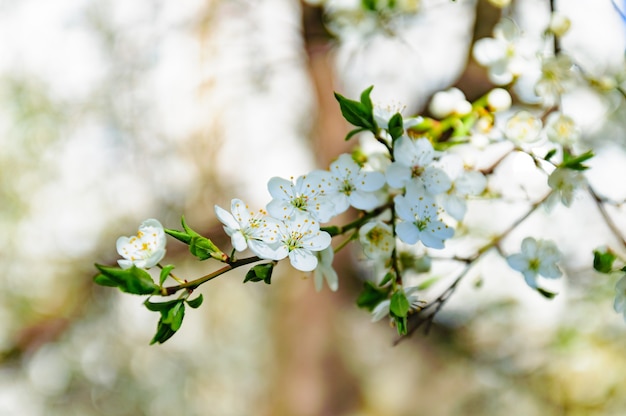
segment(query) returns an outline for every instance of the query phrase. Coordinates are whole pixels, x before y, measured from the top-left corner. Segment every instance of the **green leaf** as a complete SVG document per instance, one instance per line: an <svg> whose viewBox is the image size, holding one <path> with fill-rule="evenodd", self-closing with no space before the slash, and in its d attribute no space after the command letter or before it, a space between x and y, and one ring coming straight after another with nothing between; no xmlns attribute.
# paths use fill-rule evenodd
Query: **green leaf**
<svg viewBox="0 0 626 416"><path fill-rule="evenodd" d="M203 296L201 293L199 296L194 299L188 300L186 301L189 306L194 309L198 308L203 302Z"/></svg>
<svg viewBox="0 0 626 416"><path fill-rule="evenodd" d="M553 299L557 294L558 293L554 293L541 288L537 288L537 292L541 294L543 296L548 299Z"/></svg>
<svg viewBox="0 0 626 416"><path fill-rule="evenodd" d="M172 330L171 326L168 324L166 324L160 319L157 326L157 331L155 335L151 341L150 344L158 343L162 344L174 335L176 331Z"/></svg>
<svg viewBox="0 0 626 416"><path fill-rule="evenodd" d="M364 131L369 131L368 129L364 128L358 128L350 131L346 136L344 140L346 141L350 140L353 136L360 133Z"/></svg>
<svg viewBox="0 0 626 416"><path fill-rule="evenodd" d="M243 283L245 283L249 281L254 282L258 282L262 281L267 284L271 284L271 278L273 270L275 263L271 262L253 266L247 273Z"/></svg>
<svg viewBox="0 0 626 416"><path fill-rule="evenodd" d="M163 268L160 273L159 284L161 287L169 275L170 273L175 267L174 265L168 265L164 267Z"/></svg>
<svg viewBox="0 0 626 416"><path fill-rule="evenodd" d="M154 282L152 278L148 272L133 265L130 269L123 269L115 267L110 267L96 264L96 266L102 275L95 276L94 281L98 284L104 284L105 286L118 287L121 291L132 294L144 295L157 293L161 290Z"/></svg>
<svg viewBox="0 0 626 416"><path fill-rule="evenodd" d="M395 278L395 274L388 271L378 286L381 287L385 286L386 284L390 282Z"/></svg>
<svg viewBox="0 0 626 416"><path fill-rule="evenodd" d="M582 163L594 157L593 151L588 151L578 156L571 155L568 151L564 151L563 156L563 162L560 167L567 168L580 171L588 169L588 167Z"/></svg>
<svg viewBox="0 0 626 416"><path fill-rule="evenodd" d="M546 161L548 161L556 154L557 150L558 149L553 149L549 151L548 152L543 159Z"/></svg>
<svg viewBox="0 0 626 416"><path fill-rule="evenodd" d="M390 312L394 315L398 317L406 317L410 309L410 305L408 300L403 290L398 290L392 295L390 303Z"/></svg>
<svg viewBox="0 0 626 416"><path fill-rule="evenodd" d="M157 327L157 332L149 344L159 343L163 343L174 335L181 327L185 312L184 298L165 302L150 302L147 300L144 304L150 311L157 311L161 314Z"/></svg>
<svg viewBox="0 0 626 416"><path fill-rule="evenodd" d="M594 250L593 268L597 271L601 273L611 273L613 268L613 264L616 259L616 256L611 250L607 249L603 252L598 250Z"/></svg>
<svg viewBox="0 0 626 416"><path fill-rule="evenodd" d="M388 123L388 131L391 136L393 141L400 137L404 134L404 128L402 116L400 113L397 113L393 116L392 116Z"/></svg>
<svg viewBox="0 0 626 416"><path fill-rule="evenodd" d="M165 311L166 312L182 301L181 299L177 299L169 301L163 302L150 302L149 299L144 302L144 304L148 310L156 312L161 312Z"/></svg>
<svg viewBox="0 0 626 416"><path fill-rule="evenodd" d="M373 114L373 105L370 96L371 92L373 89L373 85L363 91L360 96L360 100L366 110L371 114Z"/></svg>
<svg viewBox="0 0 626 416"><path fill-rule="evenodd" d="M186 233L187 232L183 232L176 230L168 229L164 229L164 232L169 235L186 244L190 244L191 240L191 236Z"/></svg>
<svg viewBox="0 0 626 416"><path fill-rule="evenodd" d="M373 116L373 110L371 105L371 101L369 101L369 93L372 87L364 91L361 97L362 102L353 101L337 93L334 94L340 105L340 108L343 116L347 121L356 126L376 133L377 128Z"/></svg>
<svg viewBox="0 0 626 416"><path fill-rule="evenodd" d="M356 302L359 307L367 309L371 312L378 304L387 298L390 290L390 288L381 289L376 287L372 282L366 281L364 283L364 287Z"/></svg>
<svg viewBox="0 0 626 416"><path fill-rule="evenodd" d="M94 282L99 285L103 286L112 287L118 287L118 282L102 274L99 274L94 277Z"/></svg>
<svg viewBox="0 0 626 416"><path fill-rule="evenodd" d="M397 316L392 313L391 314L397 329L399 335L406 335L407 333L407 317L405 316L403 317Z"/></svg>

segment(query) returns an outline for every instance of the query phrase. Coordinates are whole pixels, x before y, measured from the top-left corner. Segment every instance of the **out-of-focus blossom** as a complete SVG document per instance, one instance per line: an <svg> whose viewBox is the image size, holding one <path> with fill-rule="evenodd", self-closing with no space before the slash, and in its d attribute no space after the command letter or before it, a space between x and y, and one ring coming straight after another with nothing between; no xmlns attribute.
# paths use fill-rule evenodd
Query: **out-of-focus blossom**
<svg viewBox="0 0 626 416"><path fill-rule="evenodd" d="M395 247L395 240L391 226L380 221L373 221L367 223L360 228L359 233L359 238L365 254L369 259L385 259L390 257Z"/></svg>
<svg viewBox="0 0 626 416"><path fill-rule="evenodd" d="M334 257L334 249L329 245L326 249L314 252L318 260L317 266L313 272L316 291L321 291L324 279L331 291L337 291L338 287L338 276L332 265Z"/></svg>
<svg viewBox="0 0 626 416"><path fill-rule="evenodd" d="M534 289L538 289L537 279L538 275L548 278L553 279L560 277L562 273L557 264L561 257L561 255L555 244L551 241L545 240L536 240L531 237L527 237L522 241L521 252L507 257L507 262L511 268L522 273L527 284Z"/></svg>

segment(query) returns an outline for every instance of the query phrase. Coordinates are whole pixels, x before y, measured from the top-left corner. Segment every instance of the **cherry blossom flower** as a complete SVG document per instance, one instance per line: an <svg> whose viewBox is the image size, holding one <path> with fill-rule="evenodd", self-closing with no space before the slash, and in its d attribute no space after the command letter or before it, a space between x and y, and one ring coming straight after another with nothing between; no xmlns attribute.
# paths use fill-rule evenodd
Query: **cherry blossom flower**
<svg viewBox="0 0 626 416"><path fill-rule="evenodd" d="M116 245L117 251L124 259L117 260L119 265L122 269L127 269L133 266L144 269L148 269L156 265L161 261L165 254L166 238L165 233L161 224L157 219L148 219L140 225L136 236L128 237L123 236L118 238Z"/></svg>
<svg viewBox="0 0 626 416"><path fill-rule="evenodd" d="M516 254L511 255L506 258L507 262L511 268L522 273L527 284L534 289L538 289L537 279L538 275L548 278L553 279L560 277L562 273L557 264L561 257L561 255L555 244L551 241L545 240L536 240L531 237L527 237L522 241L521 252Z"/></svg>
<svg viewBox="0 0 626 416"><path fill-rule="evenodd" d="M466 199L470 196L480 195L485 190L487 183L485 175L478 171L465 170L462 159L457 155L452 154L442 158L442 167L451 180L451 186L447 192L437 195L437 199L448 214L459 222L463 219L467 210L467 206Z"/></svg>
<svg viewBox="0 0 626 416"><path fill-rule="evenodd" d="M324 279L331 291L337 291L338 287L338 276L332 265L334 257L334 251L331 245L320 251L314 252L318 260L317 266L313 272L316 291L321 291L323 284Z"/></svg>
<svg viewBox="0 0 626 416"><path fill-rule="evenodd" d="M382 202L378 196L374 192L382 188L385 184L385 176L380 172L373 171L369 172L362 170L360 166L355 162L349 154L341 154L337 160L330 165L330 186L327 195L333 203L335 209L334 214L336 215L345 211L351 206L363 210L370 210L380 205Z"/></svg>
<svg viewBox="0 0 626 416"><path fill-rule="evenodd" d="M325 171L318 170L306 175L300 176L295 182L277 177L272 178L268 183L268 189L273 198L267 206L267 210L270 215L278 219L286 220L297 212L306 213L315 219L320 222L327 222L334 216L335 208L327 194L330 187L330 173Z"/></svg>
<svg viewBox="0 0 626 416"><path fill-rule="evenodd" d="M451 183L444 171L434 165L436 153L432 145L429 140L425 138L421 138L414 140L406 136L402 136L394 143L394 162L388 166L386 173L387 181L391 187L402 188L409 182L413 181L420 184L430 193L434 195L447 191L450 187Z"/></svg>
<svg viewBox="0 0 626 416"><path fill-rule="evenodd" d="M444 91L439 91L434 94L429 105L429 110L434 117L442 119L450 115L455 114L461 116L469 114L472 110L472 106L470 102L467 101L464 93L459 89L454 87Z"/></svg>
<svg viewBox="0 0 626 416"><path fill-rule="evenodd" d="M276 248L272 257L273 260L281 260L288 257L293 267L302 271L313 271L318 265L318 259L315 253L325 249L331 244L331 236L326 232L320 230L318 222L310 216L302 212L297 211L287 220L281 221L274 229L276 241Z"/></svg>
<svg viewBox="0 0 626 416"><path fill-rule="evenodd" d="M548 140L564 146L570 146L576 143L580 138L582 133L580 128L571 117L568 116L561 113L552 113L547 118L545 130Z"/></svg>
<svg viewBox="0 0 626 416"><path fill-rule="evenodd" d="M584 187L587 183L585 176L579 171L566 168L556 168L550 175L548 179L548 184L553 191L546 202L546 206L549 210L556 205L559 200L564 206L568 207L572 204L574 196L576 190Z"/></svg>
<svg viewBox="0 0 626 416"><path fill-rule="evenodd" d="M226 234L230 236L232 245L237 251L242 251L249 247L256 255L262 258L271 258L273 251L269 244L273 243L272 238L276 237L270 231L278 225L278 220L267 216L267 212L260 210L257 212L251 211L247 205L240 199L233 199L231 202L231 213L216 205L215 206L215 212L218 219L223 223Z"/></svg>
<svg viewBox="0 0 626 416"><path fill-rule="evenodd" d="M511 117L507 121L504 132L506 138L519 145L538 145L542 138L541 134L543 125L541 119L540 119L527 111L523 110L517 112Z"/></svg>
<svg viewBox="0 0 626 416"><path fill-rule="evenodd" d="M483 38L476 41L473 51L473 56L479 64L488 67L488 77L495 85L505 85L510 83L518 76L535 71L539 65L537 54L539 47L537 43L524 36L518 27L512 20L504 18L495 26L492 38Z"/></svg>
<svg viewBox="0 0 626 416"><path fill-rule="evenodd" d="M385 259L390 257L395 247L395 240L391 226L381 221L378 220L369 222L362 226L359 231L359 238L365 254L369 259Z"/></svg>
<svg viewBox="0 0 626 416"><path fill-rule="evenodd" d="M439 249L444 248L444 240L448 239L454 234L454 230L440 220L438 215L441 209L435 202L433 198L424 193L422 189L412 184L407 187L407 191L405 196L398 195L394 199L396 212L402 221L397 224L396 229L397 236L404 242L408 244L414 244L419 240L427 247Z"/></svg>

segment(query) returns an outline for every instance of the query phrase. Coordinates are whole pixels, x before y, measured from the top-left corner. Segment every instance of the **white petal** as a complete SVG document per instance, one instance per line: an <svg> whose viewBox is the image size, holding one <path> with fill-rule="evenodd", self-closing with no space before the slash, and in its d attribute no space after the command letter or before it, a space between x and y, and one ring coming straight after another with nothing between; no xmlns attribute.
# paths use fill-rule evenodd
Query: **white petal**
<svg viewBox="0 0 626 416"><path fill-rule="evenodd" d="M246 238L244 236L241 232L236 232L231 235L231 243L234 248L238 251L242 251L246 249L248 245L247 244Z"/></svg>
<svg viewBox="0 0 626 416"><path fill-rule="evenodd" d="M274 177L269 180L268 185L268 190L272 197L281 200L290 200L294 193L294 186L292 182L288 180L278 177Z"/></svg>
<svg viewBox="0 0 626 416"><path fill-rule="evenodd" d="M350 194L349 200L349 204L358 209L365 210L370 210L375 208L380 205L380 201L376 194L372 193L365 192L359 191L355 191Z"/></svg>
<svg viewBox="0 0 626 416"><path fill-rule="evenodd" d="M396 227L396 233L400 239L404 242L408 244L414 244L419 240L420 233L417 227L411 222L404 221L399 223Z"/></svg>
<svg viewBox="0 0 626 416"><path fill-rule="evenodd" d="M407 165L402 164L397 162L395 162L387 167L386 174L386 180L390 186L396 188L400 188L404 187L405 183L410 180L411 176L411 168Z"/></svg>
<svg viewBox="0 0 626 416"><path fill-rule="evenodd" d="M289 254L289 258L292 265L295 268L302 271L312 271L317 267L318 261L317 257L308 250L298 249L294 249Z"/></svg>
<svg viewBox="0 0 626 416"><path fill-rule="evenodd" d="M231 229L236 230L240 229L240 226L231 213L225 210L217 205L215 205L214 208L216 216L220 222L221 222L227 227Z"/></svg>

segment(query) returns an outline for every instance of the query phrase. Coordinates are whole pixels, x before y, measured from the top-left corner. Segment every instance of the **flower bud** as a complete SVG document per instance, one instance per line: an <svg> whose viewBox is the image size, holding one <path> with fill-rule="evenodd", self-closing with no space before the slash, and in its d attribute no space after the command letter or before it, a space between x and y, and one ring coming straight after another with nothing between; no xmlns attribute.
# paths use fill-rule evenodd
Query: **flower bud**
<svg viewBox="0 0 626 416"><path fill-rule="evenodd" d="M509 109L512 103L512 99L508 91L502 88L494 88L487 96L487 103L489 107L492 111L501 111Z"/></svg>
<svg viewBox="0 0 626 416"><path fill-rule="evenodd" d="M551 17L548 30L556 36L559 37L563 36L569 29L571 25L571 22L569 18L562 14L557 12L553 12Z"/></svg>

